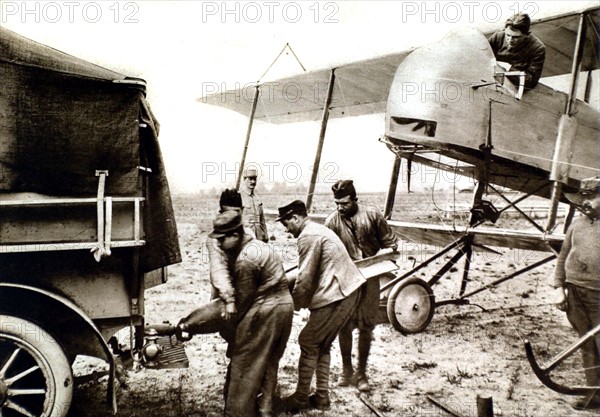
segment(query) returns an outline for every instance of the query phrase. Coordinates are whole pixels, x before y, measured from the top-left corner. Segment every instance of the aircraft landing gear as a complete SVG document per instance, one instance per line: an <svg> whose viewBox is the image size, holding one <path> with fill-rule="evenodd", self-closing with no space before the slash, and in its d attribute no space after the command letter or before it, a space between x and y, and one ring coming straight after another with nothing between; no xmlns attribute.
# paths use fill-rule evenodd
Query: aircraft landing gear
<svg viewBox="0 0 600 417"><path fill-rule="evenodd" d="M387 315L390 322L396 330L405 335L422 332L429 324L433 316L435 307L435 298L431 287L422 279L413 277L399 282L393 287L389 295L387 303Z"/></svg>

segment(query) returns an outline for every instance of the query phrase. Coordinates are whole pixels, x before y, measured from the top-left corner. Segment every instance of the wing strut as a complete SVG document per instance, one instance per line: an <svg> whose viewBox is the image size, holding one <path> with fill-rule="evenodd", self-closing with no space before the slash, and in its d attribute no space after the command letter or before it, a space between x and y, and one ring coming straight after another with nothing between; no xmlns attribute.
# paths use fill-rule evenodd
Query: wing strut
<svg viewBox="0 0 600 417"><path fill-rule="evenodd" d="M390 182L388 189L384 211L384 216L387 220L391 219L393 207L395 202L395 198L397 187L402 158L399 155L395 154L395 156Z"/></svg>
<svg viewBox="0 0 600 417"><path fill-rule="evenodd" d="M329 115L329 108L331 104L335 79L335 69L331 69L330 76L326 100L324 105L322 118L318 144L313 165L312 173L308 191L307 192L306 202L307 210L310 212L312 204L313 195L318 174L321 157L325 136Z"/></svg>
<svg viewBox="0 0 600 417"><path fill-rule="evenodd" d="M248 147L254 119L255 114L258 100L260 92L260 86L256 84L255 90L252 107L247 130L243 152L241 162L238 170L238 174L236 182L236 189L239 190L240 185L243 174Z"/></svg>
<svg viewBox="0 0 600 417"><path fill-rule="evenodd" d="M563 183L568 180L570 168L570 163L572 155L573 143L577 128L577 120L572 116L575 111L577 86L583 57L587 27L586 20L586 13L582 13L580 16L579 24L571 72L571 79L567 102L566 103L564 113L561 117L553 156L552 167L549 180L553 181L553 185L547 223L545 228L547 232L551 232L555 225L558 206L561 195Z"/></svg>
<svg viewBox="0 0 600 417"><path fill-rule="evenodd" d="M411 193L411 183L412 167L412 163L413 161L412 156L407 159L407 167L406 171L407 175L407 193Z"/></svg>

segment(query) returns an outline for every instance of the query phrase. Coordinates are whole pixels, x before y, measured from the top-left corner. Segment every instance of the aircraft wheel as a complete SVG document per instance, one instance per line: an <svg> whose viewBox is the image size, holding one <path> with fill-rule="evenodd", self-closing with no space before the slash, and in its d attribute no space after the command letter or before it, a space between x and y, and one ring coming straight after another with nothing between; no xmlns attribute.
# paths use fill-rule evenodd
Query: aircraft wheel
<svg viewBox="0 0 600 417"><path fill-rule="evenodd" d="M433 317L435 305L435 298L431 287L423 280L419 278L408 278L397 283L392 289L388 298L387 307L387 315L390 322L396 330L405 335L421 332L427 327Z"/></svg>
<svg viewBox="0 0 600 417"><path fill-rule="evenodd" d="M70 406L73 392L73 380L71 366L62 348L54 338L36 324L17 317L0 314L0 416L7 417L38 416L43 417L62 417L66 416Z"/></svg>

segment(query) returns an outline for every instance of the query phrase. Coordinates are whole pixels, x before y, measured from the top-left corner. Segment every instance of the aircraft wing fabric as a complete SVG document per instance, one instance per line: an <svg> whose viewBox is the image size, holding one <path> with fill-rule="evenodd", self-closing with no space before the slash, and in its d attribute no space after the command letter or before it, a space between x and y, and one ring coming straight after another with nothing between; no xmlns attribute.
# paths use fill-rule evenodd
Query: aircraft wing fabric
<svg viewBox="0 0 600 417"><path fill-rule="evenodd" d="M561 234L544 234L540 232L528 231L518 231L505 229L477 227L468 230L464 227L456 227L433 224L398 222L393 220L388 222L392 228L403 240L415 243L425 244L443 247L457 240L466 233L472 235L474 244L495 248L501 247L531 251L549 252L553 250L559 250L565 236Z"/></svg>
<svg viewBox="0 0 600 417"><path fill-rule="evenodd" d="M580 13L571 13L571 14L545 19L532 23L531 30L546 46L546 57L542 74L542 78L570 73L571 71L580 19ZM587 11L585 19L587 24L586 38L581 70L586 71L595 70L599 68L598 56L599 46L600 12L600 8L596 8Z"/></svg>
<svg viewBox="0 0 600 417"><path fill-rule="evenodd" d="M509 248L530 251L548 252L559 251L565 236L559 233L546 234L536 231L523 231L486 227L467 228L463 226L457 226L388 220L388 223L399 237L405 242L435 246L441 248L457 240L467 233L473 237L473 244L493 248ZM328 214L316 213L311 213L309 218L323 224ZM265 216L269 219L275 219L278 213L274 210L266 209Z"/></svg>
<svg viewBox="0 0 600 417"><path fill-rule="evenodd" d="M335 79L329 117L334 118L381 113L385 112L390 87L397 68L402 61L412 51L406 51L401 53L358 62L338 67L335 71ZM265 83L260 85L260 94L254 119L276 124L321 120L324 106L326 100L331 70L326 69ZM197 99L202 103L223 107L250 117L255 91L255 86L249 86L241 89L219 92Z"/></svg>
<svg viewBox="0 0 600 417"><path fill-rule="evenodd" d="M381 113L385 112L390 87L399 64L413 51L407 50L399 53L340 66L335 69L335 80L329 117L334 118ZM331 69L322 69L287 78L261 84L259 99L254 119L276 124L321 120L327 94ZM531 30L546 46L546 58L542 78L570 73L580 18L579 11L532 22ZM252 85L241 89L217 92L198 98L199 102L232 110L250 117L256 87ZM581 71L598 69L599 32L600 8L593 8L586 11L587 33Z"/></svg>

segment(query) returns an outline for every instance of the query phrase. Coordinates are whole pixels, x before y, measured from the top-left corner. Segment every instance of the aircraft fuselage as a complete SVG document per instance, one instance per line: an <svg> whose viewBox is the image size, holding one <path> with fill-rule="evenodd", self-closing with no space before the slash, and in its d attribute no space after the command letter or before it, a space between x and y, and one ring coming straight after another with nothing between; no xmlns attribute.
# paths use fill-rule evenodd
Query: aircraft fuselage
<svg viewBox="0 0 600 417"><path fill-rule="evenodd" d="M556 166L568 187L578 187L580 179L598 175L600 164L599 139L599 113L587 103L577 100L572 117L564 116L568 95L541 84L532 89L526 90L521 99L517 99L513 93L495 78L498 68L492 51L485 36L475 28L452 32L436 44L418 49L406 58L398 68L389 95L386 117L386 136L389 142L409 150L413 144L481 168L484 161L484 148L486 144L492 145L488 179L492 183L526 192L532 192L548 181L552 170L556 143L559 136L566 144L558 159L561 163ZM535 194L548 196L549 190L543 189Z"/></svg>

